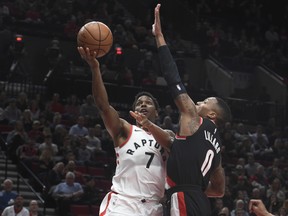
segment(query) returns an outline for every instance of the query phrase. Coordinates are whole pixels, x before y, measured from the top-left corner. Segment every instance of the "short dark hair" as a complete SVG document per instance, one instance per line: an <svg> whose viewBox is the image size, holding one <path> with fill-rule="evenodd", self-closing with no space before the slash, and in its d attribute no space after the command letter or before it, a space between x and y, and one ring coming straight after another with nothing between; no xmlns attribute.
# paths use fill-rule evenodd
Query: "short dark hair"
<svg viewBox="0 0 288 216"><path fill-rule="evenodd" d="M217 126L221 126L220 127L224 126L226 122L230 122L232 118L232 116L230 108L228 105L222 98L216 97L217 103L218 107L219 105L220 111L220 112L216 120L216 121Z"/></svg>
<svg viewBox="0 0 288 216"><path fill-rule="evenodd" d="M137 101L139 97L143 96L147 96L151 98L152 99L154 104L157 111L159 111L160 107L158 102L156 98L150 93L145 91L142 91L138 93L135 97L135 99L132 106L132 109L135 110L135 106Z"/></svg>

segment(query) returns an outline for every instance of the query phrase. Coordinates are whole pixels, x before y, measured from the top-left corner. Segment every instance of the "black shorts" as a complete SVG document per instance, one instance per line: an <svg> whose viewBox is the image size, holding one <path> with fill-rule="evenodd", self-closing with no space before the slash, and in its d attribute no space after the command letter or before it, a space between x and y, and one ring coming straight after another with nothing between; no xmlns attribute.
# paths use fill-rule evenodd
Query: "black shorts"
<svg viewBox="0 0 288 216"><path fill-rule="evenodd" d="M210 203L208 198L204 193L199 187L192 188L190 187L189 189L185 190L178 189L168 192L167 195L167 200L164 212L166 216L181 216L185 215L190 216L210 216L211 214L211 208Z"/></svg>

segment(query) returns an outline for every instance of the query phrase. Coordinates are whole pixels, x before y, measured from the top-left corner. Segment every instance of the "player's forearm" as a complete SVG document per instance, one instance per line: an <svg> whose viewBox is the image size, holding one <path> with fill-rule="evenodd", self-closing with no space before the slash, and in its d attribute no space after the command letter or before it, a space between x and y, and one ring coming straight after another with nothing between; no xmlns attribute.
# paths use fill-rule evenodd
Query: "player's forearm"
<svg viewBox="0 0 288 216"><path fill-rule="evenodd" d="M155 36L155 37L157 48L159 48L161 46L167 45L167 44L164 37L162 33Z"/></svg>
<svg viewBox="0 0 288 216"><path fill-rule="evenodd" d="M178 70L177 66L167 45L158 48L158 52L159 56L161 70L166 81L169 87L170 91L171 94L174 99L179 95L185 93L186 93L186 89L182 83Z"/></svg>
<svg viewBox="0 0 288 216"><path fill-rule="evenodd" d="M92 91L95 103L97 107L100 111L103 111L105 108L109 107L108 96L108 95L103 82L99 66L95 65L90 67L92 71Z"/></svg>
<svg viewBox="0 0 288 216"><path fill-rule="evenodd" d="M153 136L157 142L158 143L163 147L167 149L170 149L173 138L173 137L170 133L165 130L164 130L157 125L149 121L150 122L146 125L145 126Z"/></svg>

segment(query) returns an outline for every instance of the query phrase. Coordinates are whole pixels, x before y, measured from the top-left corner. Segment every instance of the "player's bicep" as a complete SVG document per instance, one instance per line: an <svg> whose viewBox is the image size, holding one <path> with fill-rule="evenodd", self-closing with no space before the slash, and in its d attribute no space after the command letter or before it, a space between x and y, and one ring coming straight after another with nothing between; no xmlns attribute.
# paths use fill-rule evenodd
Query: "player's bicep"
<svg viewBox="0 0 288 216"><path fill-rule="evenodd" d="M105 127L113 139L117 136L118 136L121 131L123 128L123 123L119 116L118 112L111 106L108 106L110 107L106 109L101 111L100 113L101 117L103 120Z"/></svg>

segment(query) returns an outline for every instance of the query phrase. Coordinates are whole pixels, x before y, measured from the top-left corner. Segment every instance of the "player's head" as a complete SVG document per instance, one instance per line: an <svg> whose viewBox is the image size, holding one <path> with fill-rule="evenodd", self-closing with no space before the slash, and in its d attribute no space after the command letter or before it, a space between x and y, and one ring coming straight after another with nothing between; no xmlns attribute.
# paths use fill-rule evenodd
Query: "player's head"
<svg viewBox="0 0 288 216"><path fill-rule="evenodd" d="M196 107L197 107L197 111L199 115L199 116L208 118L215 122L216 125L218 126L222 126L227 122L231 121L231 111L228 105L223 99L216 97L211 97L207 98L203 101L197 102Z"/></svg>
<svg viewBox="0 0 288 216"><path fill-rule="evenodd" d="M147 118L151 121L155 122L155 121L158 116L159 104L157 100L151 93L143 91L144 92L139 92L135 97L132 107L134 111L137 111L147 116Z"/></svg>

